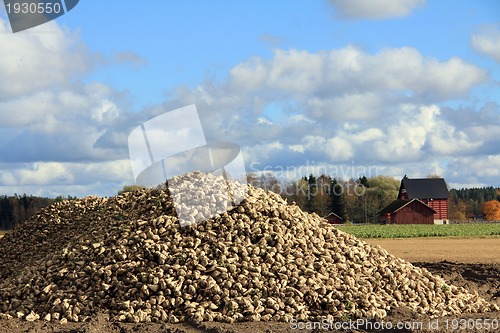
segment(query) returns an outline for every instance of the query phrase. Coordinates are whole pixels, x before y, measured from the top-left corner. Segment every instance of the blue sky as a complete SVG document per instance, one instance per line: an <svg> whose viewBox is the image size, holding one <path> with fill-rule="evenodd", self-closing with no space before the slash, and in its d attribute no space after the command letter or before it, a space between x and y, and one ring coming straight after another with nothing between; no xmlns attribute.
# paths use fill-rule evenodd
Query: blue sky
<svg viewBox="0 0 500 333"><path fill-rule="evenodd" d="M273 170L293 178L311 172L325 171L337 176L367 172L367 176L420 177L436 173L442 175L452 187L500 185L500 3L496 1L395 0L241 1L114 1L98 2L82 0L71 12L47 24L13 35L2 5L0 12L0 194L24 193L40 195L112 195L125 184L134 183L128 156L127 135L140 123L165 112L196 103L207 139L234 142L241 146L248 171Z"/></svg>

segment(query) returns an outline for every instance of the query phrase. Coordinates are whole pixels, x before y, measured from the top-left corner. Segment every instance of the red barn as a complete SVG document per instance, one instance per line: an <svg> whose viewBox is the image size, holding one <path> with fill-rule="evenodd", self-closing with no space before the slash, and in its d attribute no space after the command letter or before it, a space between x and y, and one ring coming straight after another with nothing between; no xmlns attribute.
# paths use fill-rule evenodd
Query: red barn
<svg viewBox="0 0 500 333"><path fill-rule="evenodd" d="M433 178L411 179L405 176L402 180L399 191L398 199L410 200L416 198L418 199L436 211L434 218L434 224L440 224L447 223L448 217L448 209L449 190L443 178Z"/></svg>
<svg viewBox="0 0 500 333"><path fill-rule="evenodd" d="M410 179L405 175L401 182L399 190L398 199L390 204L379 212L379 221L389 223L418 223L428 223L427 216L431 210L425 209L420 209L421 217L411 216L407 220L400 217L406 214L401 214L397 221L388 218L383 214L392 214L409 205L404 211L412 210L416 214L418 214L417 206L421 206L417 203L411 203L415 198L422 204L428 207L434 212L432 218L432 223L437 224L446 224L448 221L448 208L449 190L443 178L430 178Z"/></svg>
<svg viewBox="0 0 500 333"><path fill-rule="evenodd" d="M343 223L343 219L335 213L332 212L325 217L324 218L329 222L327 223L334 224L339 224Z"/></svg>
<svg viewBox="0 0 500 333"><path fill-rule="evenodd" d="M434 224L434 215L436 211L418 199L406 200L399 199L394 201L379 212L379 221L388 224Z"/></svg>

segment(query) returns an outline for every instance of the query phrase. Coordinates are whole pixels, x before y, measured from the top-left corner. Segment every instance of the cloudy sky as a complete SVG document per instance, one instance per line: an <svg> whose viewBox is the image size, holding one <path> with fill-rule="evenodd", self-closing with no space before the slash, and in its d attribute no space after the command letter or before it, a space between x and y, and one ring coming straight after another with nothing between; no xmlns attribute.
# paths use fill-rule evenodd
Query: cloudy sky
<svg viewBox="0 0 500 333"><path fill-rule="evenodd" d="M127 137L142 122L171 110L192 104L198 108L207 141L232 141L241 147L248 171L269 170L295 177L313 172L326 172L342 178L363 174L413 178L436 174L443 175L451 187L500 186L500 3L496 1L407 0L215 1L84 1L67 14L42 26L13 34L4 7L0 4L0 194L23 193L48 196L67 195L113 195L126 184L134 183L128 152Z"/></svg>

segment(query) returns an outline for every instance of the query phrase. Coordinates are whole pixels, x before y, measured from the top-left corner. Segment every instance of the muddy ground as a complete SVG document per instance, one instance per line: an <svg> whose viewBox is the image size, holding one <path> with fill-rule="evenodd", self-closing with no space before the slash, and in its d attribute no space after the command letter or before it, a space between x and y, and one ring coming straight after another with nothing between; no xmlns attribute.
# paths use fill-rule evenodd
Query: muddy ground
<svg viewBox="0 0 500 333"><path fill-rule="evenodd" d="M8 332L19 333L43 333L48 332L71 333L103 333L107 332L120 333L145 332L161 333L197 333L202 332L223 333L280 332L316 332L323 331L338 332L399 332L403 333L424 332L500 332L500 312L464 315L459 318L446 317L437 319L433 319L426 317L419 317L407 309L397 309L382 321L363 323L354 320L335 323L324 322L320 323L268 323L262 322L250 323L246 322L233 324L215 323L211 322L199 324L194 323L172 324L147 324L113 323L107 322L104 316L97 316L89 322L81 323L56 324L41 321L29 322L18 320L0 320L0 333ZM481 296L490 301L500 305L500 264L465 264L442 261L443 262L415 263L415 265L426 268L435 274L440 275L451 283L466 288L471 291L476 290ZM400 329L395 328L398 323L407 326ZM316 329L310 325L317 325ZM489 330L484 327L491 326Z"/></svg>

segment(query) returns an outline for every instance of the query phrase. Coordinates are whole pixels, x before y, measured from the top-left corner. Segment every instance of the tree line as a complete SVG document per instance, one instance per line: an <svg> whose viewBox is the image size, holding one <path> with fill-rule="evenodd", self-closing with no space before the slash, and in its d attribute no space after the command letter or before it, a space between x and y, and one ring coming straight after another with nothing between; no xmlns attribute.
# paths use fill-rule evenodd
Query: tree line
<svg viewBox="0 0 500 333"><path fill-rule="evenodd" d="M247 178L249 184L262 189L271 191L279 194L290 203L295 202L303 211L314 212L323 217L333 212L346 222L363 223L376 223L378 219L378 212L392 201L396 199L399 191L400 181L386 176L367 177L363 176L357 179L342 180L325 175L316 176L311 174L300 179L283 182L274 177L271 173L257 175L249 174ZM484 187L485 188L450 189L449 216L451 220L465 220L478 217L482 218L500 220L500 188ZM0 196L0 230L8 230L23 222L43 208L53 203L67 199L77 199L73 196L50 198L15 194L14 196ZM125 186L120 192L133 191L138 186Z"/></svg>
<svg viewBox="0 0 500 333"><path fill-rule="evenodd" d="M16 194L12 196L5 196L7 195L0 196L0 230L11 230L14 226L23 222L43 208L48 206L56 202L68 199L74 199L77 197L67 196L69 197L60 196L53 198L39 197L25 194L21 195Z"/></svg>
<svg viewBox="0 0 500 333"><path fill-rule="evenodd" d="M295 180L282 183L270 173L258 175L250 174L247 181L254 186L278 193L290 203L294 202L302 209L308 212L314 212L323 217L333 212L345 221L370 223L377 221L378 217L377 213L388 204L397 198L400 182L391 177L381 176L368 178L364 176L357 179L343 180L324 175L317 176L311 175L303 177L299 180Z"/></svg>
<svg viewBox="0 0 500 333"><path fill-rule="evenodd" d="M483 187L483 188L451 189L450 192L450 219L463 220L480 217L486 215L483 207L486 202L495 201L500 201L500 188L488 187Z"/></svg>

